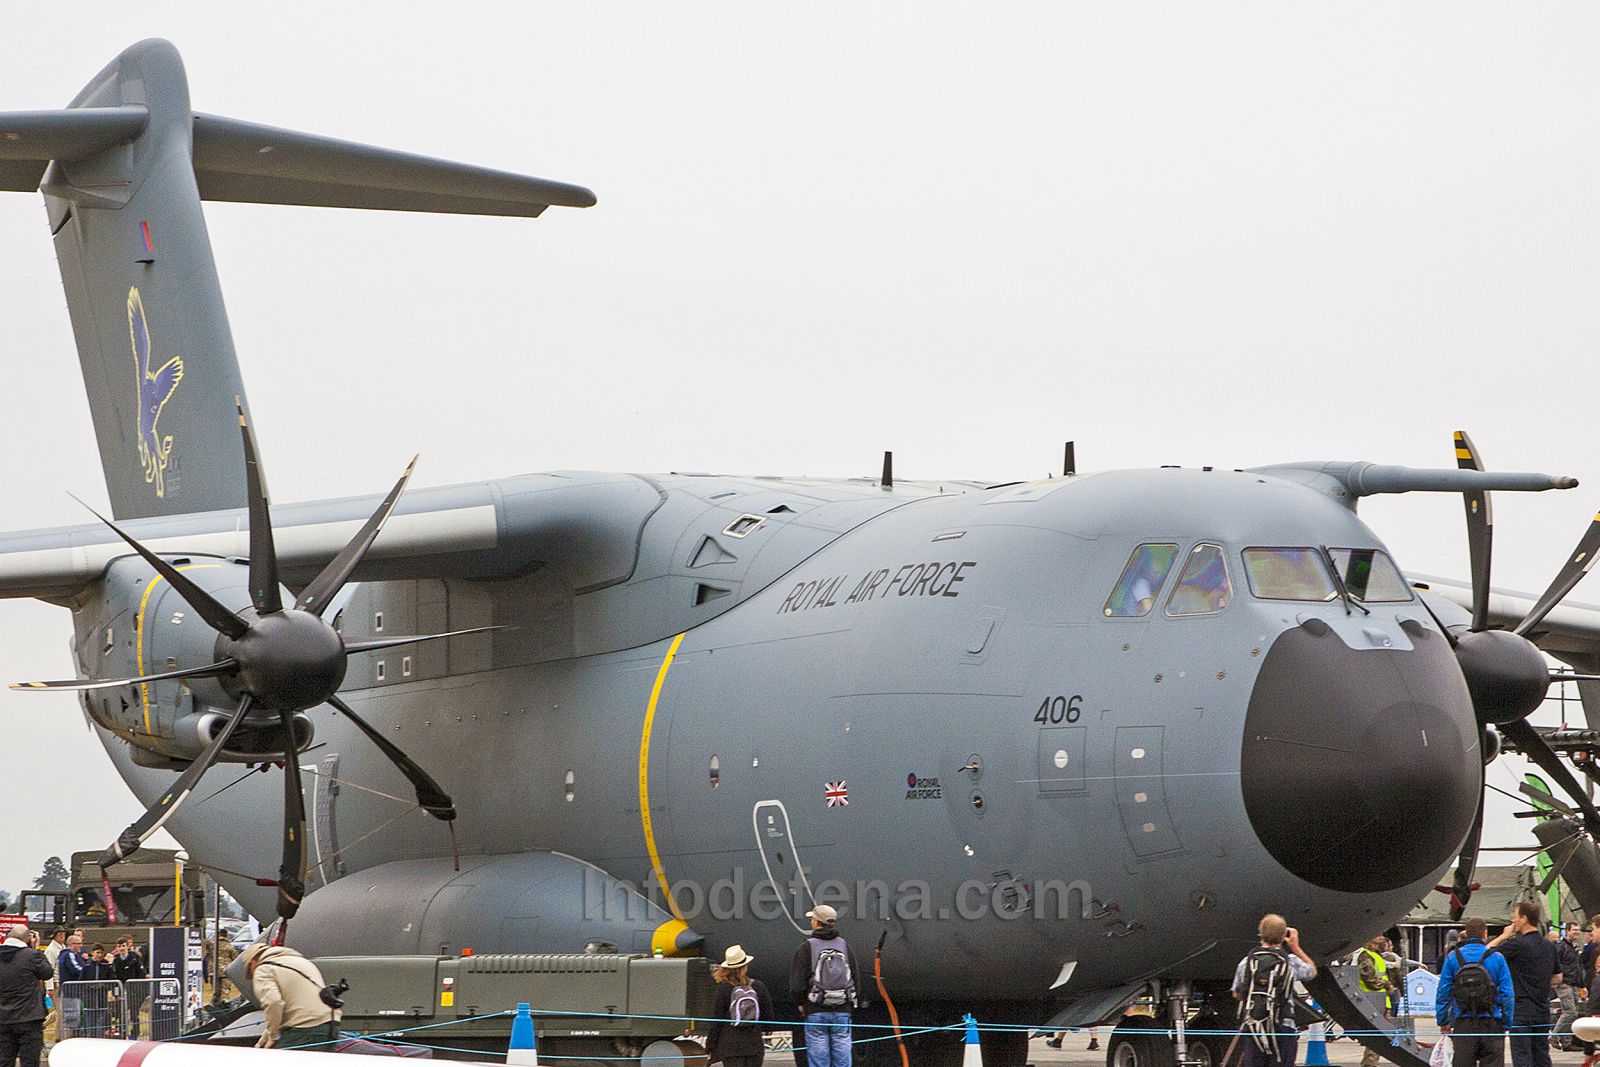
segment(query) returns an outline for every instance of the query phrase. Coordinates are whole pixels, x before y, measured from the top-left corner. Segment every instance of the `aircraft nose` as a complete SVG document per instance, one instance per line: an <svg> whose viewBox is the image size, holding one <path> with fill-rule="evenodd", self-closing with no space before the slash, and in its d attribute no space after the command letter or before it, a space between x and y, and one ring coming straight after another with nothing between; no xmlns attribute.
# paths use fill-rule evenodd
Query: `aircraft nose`
<svg viewBox="0 0 1600 1067"><path fill-rule="evenodd" d="M1443 635L1413 620L1398 624L1404 637L1385 649L1378 624L1352 627L1350 642L1321 619L1310 619L1280 635L1270 647L1253 688L1246 719L1241 760L1241 783L1248 816L1260 841L1287 870L1320 887L1350 892L1382 892L1413 884L1444 865L1460 846L1474 816L1482 783L1477 724L1463 676Z"/></svg>

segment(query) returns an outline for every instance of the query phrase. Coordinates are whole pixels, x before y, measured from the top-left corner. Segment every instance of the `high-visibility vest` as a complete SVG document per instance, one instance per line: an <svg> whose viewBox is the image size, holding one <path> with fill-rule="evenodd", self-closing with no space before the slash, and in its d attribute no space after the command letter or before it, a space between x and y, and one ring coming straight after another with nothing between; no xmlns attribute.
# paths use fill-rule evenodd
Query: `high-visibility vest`
<svg viewBox="0 0 1600 1067"><path fill-rule="evenodd" d="M1368 948L1364 948L1361 952L1370 957L1375 967L1375 973L1381 981L1388 973L1387 964L1382 955ZM1384 988L1383 986L1369 986L1363 974L1360 978L1360 989L1365 992L1377 992Z"/></svg>

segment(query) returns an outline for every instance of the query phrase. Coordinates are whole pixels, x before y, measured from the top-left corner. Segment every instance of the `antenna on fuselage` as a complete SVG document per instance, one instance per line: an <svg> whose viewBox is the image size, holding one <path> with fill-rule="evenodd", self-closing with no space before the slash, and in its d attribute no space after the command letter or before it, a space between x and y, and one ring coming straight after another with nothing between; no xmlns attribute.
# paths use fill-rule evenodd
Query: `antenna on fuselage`
<svg viewBox="0 0 1600 1067"><path fill-rule="evenodd" d="M1070 440L1065 443L1064 450L1063 472L1064 476L1070 476L1075 475L1076 471L1075 448L1075 442Z"/></svg>
<svg viewBox="0 0 1600 1067"><path fill-rule="evenodd" d="M893 489L893 451L884 451L883 463L880 487L886 490Z"/></svg>

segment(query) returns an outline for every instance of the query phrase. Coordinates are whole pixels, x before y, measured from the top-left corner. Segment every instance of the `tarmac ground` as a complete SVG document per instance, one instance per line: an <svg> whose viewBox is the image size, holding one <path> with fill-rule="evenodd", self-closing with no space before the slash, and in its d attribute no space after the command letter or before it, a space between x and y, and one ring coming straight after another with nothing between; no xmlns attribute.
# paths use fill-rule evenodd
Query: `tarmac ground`
<svg viewBox="0 0 1600 1067"><path fill-rule="evenodd" d="M1065 1036L1062 1049L1058 1050L1048 1047L1042 1037L1031 1041L1029 1063L1036 1065L1074 1065L1078 1067L1106 1067L1106 1040L1110 1028L1100 1028L1100 1049L1088 1052L1089 1035L1085 1032L1069 1033ZM1355 1067L1360 1063L1363 1049L1354 1039L1344 1038L1327 1043L1328 1061L1336 1067ZM1579 1067L1586 1058L1582 1052L1564 1052L1551 1048L1552 1063L1560 1067ZM1432 1022L1419 1020L1417 1028L1420 1039L1430 1044L1437 1038L1437 1031ZM1305 1043L1301 1040L1300 1062L1304 1063ZM1506 1060L1507 1066L1511 1062L1508 1048Z"/></svg>

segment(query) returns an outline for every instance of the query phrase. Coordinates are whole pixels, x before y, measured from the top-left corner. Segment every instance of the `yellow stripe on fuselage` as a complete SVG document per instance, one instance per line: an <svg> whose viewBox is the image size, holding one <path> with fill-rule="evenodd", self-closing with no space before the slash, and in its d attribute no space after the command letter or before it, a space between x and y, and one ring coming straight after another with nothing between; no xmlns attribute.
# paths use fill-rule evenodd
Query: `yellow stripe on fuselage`
<svg viewBox="0 0 1600 1067"><path fill-rule="evenodd" d="M684 636L681 632L672 641L660 666L651 691L644 718L639 755L639 795L643 833L654 872L670 910L679 921L684 921L670 890L654 837L650 811L648 783L648 767L653 721L666 676Z"/></svg>
<svg viewBox="0 0 1600 1067"><path fill-rule="evenodd" d="M162 575L156 574L147 585L141 598L136 619L136 673L145 674L143 651L143 641L144 621L149 601L156 586L163 581ZM144 731L148 737L153 733L150 720L151 707L150 702L149 683L140 683ZM176 568L181 571L200 569L219 569L221 564L192 564Z"/></svg>

